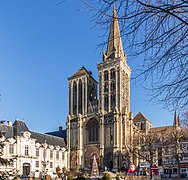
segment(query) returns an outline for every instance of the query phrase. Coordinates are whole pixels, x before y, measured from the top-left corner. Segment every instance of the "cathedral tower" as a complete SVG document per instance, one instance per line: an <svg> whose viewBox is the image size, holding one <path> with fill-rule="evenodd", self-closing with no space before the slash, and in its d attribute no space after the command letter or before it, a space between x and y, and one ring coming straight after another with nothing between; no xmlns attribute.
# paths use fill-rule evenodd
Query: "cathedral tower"
<svg viewBox="0 0 188 180"><path fill-rule="evenodd" d="M126 64L126 57L123 50L119 27L118 23L118 19L115 4L114 6L113 13L108 41L106 54L103 51L103 56L102 63L98 64L99 88L99 102L100 124L100 153L103 158L104 165L109 167L111 169L119 169L124 162L124 166L128 166L126 144L130 141L131 123L129 119L130 107L130 79L131 71L130 67Z"/></svg>
<svg viewBox="0 0 188 180"><path fill-rule="evenodd" d="M81 67L75 74L68 78L69 88L69 114L68 114L66 126L67 130L67 143L69 155L69 161L70 163L68 168L72 170L78 169L84 167L83 162L84 164L84 156L83 158L84 150L84 144L85 144L90 140L94 138L94 139L98 139L98 136L96 132L95 133L92 137L90 135L90 139L88 137L84 138L85 133L87 133L87 130L85 130L88 124L86 124L87 120L87 118L90 118L94 113L94 116L97 111L97 81L92 77L92 73L91 72L86 70L85 67ZM95 122L97 123L92 124L93 125L97 128L98 122L94 120L90 123Z"/></svg>
<svg viewBox="0 0 188 180"><path fill-rule="evenodd" d="M121 40L116 9L114 5L106 53L103 52L103 57L102 62L97 65L99 82L98 82L92 77L91 72L87 70L83 67L80 69L68 79L69 87L69 111L67 119L67 143L69 158L69 169L71 170L79 168L91 168L94 156L100 169L104 169L106 167L110 170L120 170L121 167L128 168L129 164L129 158L127 149L127 145L131 140L131 133L132 121L129 116L130 112L130 81L131 69L127 64Z"/></svg>

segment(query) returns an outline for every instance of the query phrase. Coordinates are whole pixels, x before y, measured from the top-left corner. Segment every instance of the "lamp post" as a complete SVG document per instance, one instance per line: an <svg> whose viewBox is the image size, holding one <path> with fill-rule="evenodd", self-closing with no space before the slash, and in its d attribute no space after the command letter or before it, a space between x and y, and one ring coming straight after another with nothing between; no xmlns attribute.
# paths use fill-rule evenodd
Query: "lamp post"
<svg viewBox="0 0 188 180"><path fill-rule="evenodd" d="M132 158L133 161L132 147L132 129L131 128L133 124L132 119L133 119L132 116L132 112L130 112L129 115L129 119L130 133L130 140L129 138L130 142L129 141L130 145L130 162Z"/></svg>
<svg viewBox="0 0 188 180"><path fill-rule="evenodd" d="M44 172L44 178L45 180L46 172L46 168L49 162L50 161L46 161L46 147L47 149L46 139L44 145L44 150L43 155L44 161L42 161L43 168Z"/></svg>

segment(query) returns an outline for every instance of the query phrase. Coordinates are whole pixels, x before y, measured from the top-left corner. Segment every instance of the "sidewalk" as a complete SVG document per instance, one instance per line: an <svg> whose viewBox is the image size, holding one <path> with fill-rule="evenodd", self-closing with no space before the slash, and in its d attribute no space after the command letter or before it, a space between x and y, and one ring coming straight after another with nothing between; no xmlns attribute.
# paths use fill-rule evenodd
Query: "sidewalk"
<svg viewBox="0 0 188 180"><path fill-rule="evenodd" d="M161 178L161 180L176 180L180 179L176 177L172 178ZM181 179L184 180L188 180L188 177L184 177L180 178Z"/></svg>

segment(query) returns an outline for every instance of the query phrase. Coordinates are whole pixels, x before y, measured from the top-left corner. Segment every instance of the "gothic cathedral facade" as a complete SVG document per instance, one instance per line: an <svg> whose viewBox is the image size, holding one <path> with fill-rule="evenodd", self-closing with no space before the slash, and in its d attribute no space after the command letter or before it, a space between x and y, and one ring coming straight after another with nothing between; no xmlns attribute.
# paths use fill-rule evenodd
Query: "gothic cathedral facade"
<svg viewBox="0 0 188 180"><path fill-rule="evenodd" d="M114 7L106 52L103 52L102 63L97 64L98 72L98 82L92 77L92 73L83 67L70 77L68 78L69 94L69 110L66 124L67 132L67 142L69 167L70 171L76 168L87 169L91 169L91 165L95 156L100 169L104 169L106 167L110 170L120 170L120 168L127 168L129 165L129 157L127 149L127 145L129 144L131 136L130 99L130 81L131 69L127 64L121 40L116 9L114 5Z"/></svg>

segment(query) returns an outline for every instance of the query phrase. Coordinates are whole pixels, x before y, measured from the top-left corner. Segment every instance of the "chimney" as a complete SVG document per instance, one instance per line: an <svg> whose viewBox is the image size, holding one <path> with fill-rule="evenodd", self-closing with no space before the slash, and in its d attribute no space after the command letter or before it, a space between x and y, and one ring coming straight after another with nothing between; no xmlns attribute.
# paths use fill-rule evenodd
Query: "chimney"
<svg viewBox="0 0 188 180"><path fill-rule="evenodd" d="M59 131L61 132L63 130L62 126L59 126Z"/></svg>
<svg viewBox="0 0 188 180"><path fill-rule="evenodd" d="M7 121L8 125L8 126L12 126L12 121Z"/></svg>

